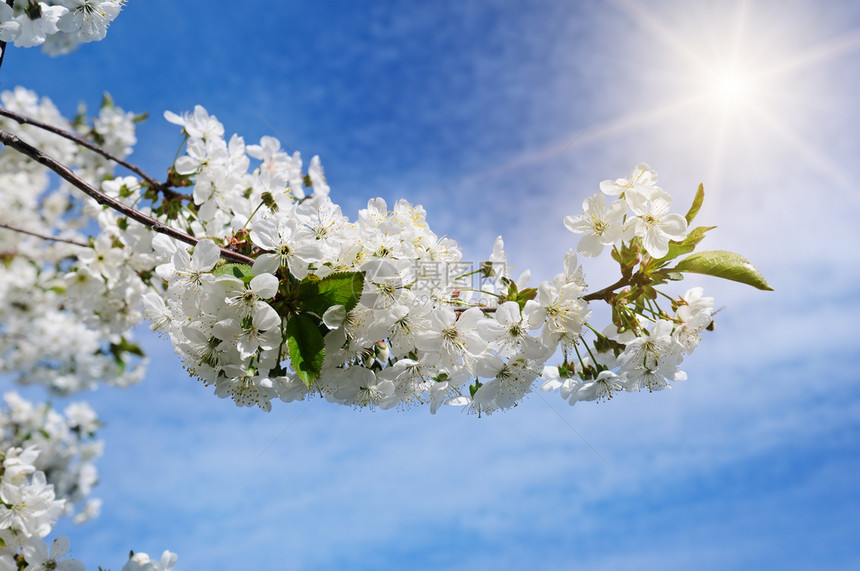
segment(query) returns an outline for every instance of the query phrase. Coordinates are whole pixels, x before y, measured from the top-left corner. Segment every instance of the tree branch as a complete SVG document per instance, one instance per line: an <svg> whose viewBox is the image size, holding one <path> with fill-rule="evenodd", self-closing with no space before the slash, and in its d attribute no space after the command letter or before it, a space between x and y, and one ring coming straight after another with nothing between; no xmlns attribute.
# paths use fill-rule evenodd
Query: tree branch
<svg viewBox="0 0 860 571"><path fill-rule="evenodd" d="M0 222L0 228L4 228L16 232L32 236L46 240L66 243L83 247L89 247L89 244L75 240L49 235L39 233L3 223Z"/></svg>
<svg viewBox="0 0 860 571"><path fill-rule="evenodd" d="M138 167L114 155L95 144L74 133L29 117L24 116L4 108L0 106L0 115L13 120L20 124L28 124L60 136L92 151L107 159L119 164L139 176L167 199L191 199L189 195L184 194L173 191L165 184L160 182L143 171Z"/></svg>
<svg viewBox="0 0 860 571"><path fill-rule="evenodd" d="M607 298L608 294L613 293L617 288L626 286L632 283L630 279L623 277L613 284L583 297L584 301L590 301Z"/></svg>
<svg viewBox="0 0 860 571"><path fill-rule="evenodd" d="M191 245L196 245L200 240L185 233L168 226L161 222L144 214L101 192L78 177L67 167L16 136L4 131L0 130L0 142L27 156L51 170L100 204L108 207L158 232ZM224 247L219 246L223 258L239 263L250 265L254 263L254 259Z"/></svg>

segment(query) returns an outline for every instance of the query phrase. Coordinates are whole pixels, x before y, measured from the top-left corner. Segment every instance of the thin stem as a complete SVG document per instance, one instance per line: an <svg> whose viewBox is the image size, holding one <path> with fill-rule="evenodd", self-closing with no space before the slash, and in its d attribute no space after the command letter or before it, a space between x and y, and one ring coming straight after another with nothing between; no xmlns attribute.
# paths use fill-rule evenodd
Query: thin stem
<svg viewBox="0 0 860 571"><path fill-rule="evenodd" d="M675 299L667 294L655 288L655 291L659 294L663 296L671 302L673 303L677 303Z"/></svg>
<svg viewBox="0 0 860 571"><path fill-rule="evenodd" d="M602 333L598 331L588 322L584 322L583 325L595 333L596 336L601 337L606 337Z"/></svg>
<svg viewBox="0 0 860 571"><path fill-rule="evenodd" d="M0 228L4 228L16 232L32 236L46 240L66 243L83 247L90 247L86 243L71 239L63 238L55 236L43 234L21 228L3 223L0 223Z"/></svg>
<svg viewBox="0 0 860 571"><path fill-rule="evenodd" d="M0 142L18 151L51 170L100 204L108 207L150 228L155 231L191 245L196 245L200 240L185 233L168 226L160 221L150 217L104 194L78 177L67 167L26 142L7 132L0 130ZM219 245L221 257L235 262L253 265L254 259Z"/></svg>
<svg viewBox="0 0 860 571"><path fill-rule="evenodd" d="M74 133L29 117L24 116L4 108L0 106L0 116L4 116L15 121L20 124L28 124L60 136L92 151L126 168L139 176L153 188L160 192L168 199L185 199L190 197L184 194L175 192L159 181L147 174L138 167L118 157Z"/></svg>
<svg viewBox="0 0 860 571"><path fill-rule="evenodd" d="M248 218L246 222L242 227L243 231L247 227L251 220L261 207L265 205L265 201L262 201L255 209Z"/></svg>
<svg viewBox="0 0 860 571"><path fill-rule="evenodd" d="M573 347L580 365L581 370L585 371L585 364L581 355L579 351L578 346L577 344L574 344Z"/></svg>
<svg viewBox="0 0 860 571"><path fill-rule="evenodd" d="M454 278L453 279L452 281L456 281L474 274L482 273L484 271L481 269L477 269L472 271L471 271L461 275Z"/></svg>
<svg viewBox="0 0 860 571"><path fill-rule="evenodd" d="M457 288L457 290L462 292L467 291L483 293L497 297L499 299L503 299L507 296L500 294L491 292L483 290L471 288Z"/></svg>
<svg viewBox="0 0 860 571"><path fill-rule="evenodd" d="M650 302L648 302L647 306L642 306L640 311L633 311L644 318L654 322L660 317L659 312L653 309ZM646 313L651 315L646 315Z"/></svg>
<svg viewBox="0 0 860 571"><path fill-rule="evenodd" d="M585 348L592 360L592 364L596 367L598 366L598 363L596 359L590 349L587 342L583 341Z"/></svg>
<svg viewBox="0 0 860 571"><path fill-rule="evenodd" d="M655 321L658 319L662 319L668 315L660 306L656 300L649 300L649 305L652 309L653 314L655 317Z"/></svg>
<svg viewBox="0 0 860 571"><path fill-rule="evenodd" d="M183 128L182 132L184 135L183 141L181 143L178 148L173 161L175 163L176 161L179 157L182 152L182 150L189 138L190 138Z"/></svg>

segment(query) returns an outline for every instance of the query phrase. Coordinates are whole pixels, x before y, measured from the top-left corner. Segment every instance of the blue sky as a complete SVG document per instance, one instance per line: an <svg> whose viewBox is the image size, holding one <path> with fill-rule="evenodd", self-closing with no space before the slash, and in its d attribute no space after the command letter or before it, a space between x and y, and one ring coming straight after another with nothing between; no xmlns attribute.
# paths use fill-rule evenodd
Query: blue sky
<svg viewBox="0 0 860 571"><path fill-rule="evenodd" d="M469 260L486 259L496 235L504 235L512 264L532 269L534 282L551 277L576 239L561 224L604 179L624 176L637 161L649 162L683 213L701 181L708 194L698 222L718 225L701 247L738 251L762 270L776 291L767 293L711 278L692 278L723 306L715 330L685 363L690 381L658 394L623 394L609 403L569 406L554 395L534 395L514 411L479 419L457 410L359 413L320 401L276 405L271 413L238 409L184 375L167 343L143 334L153 365L139 387L86 394L106 423L97 495L106 501L101 518L84 526L60 525L80 560L118 570L129 550L177 552L182 569L519 569L746 569L853 569L860 566L857 475L860 465L860 352L853 326L860 314L856 162L860 156L860 7L854 2L525 1L515 2L248 2L131 0L104 40L56 60L33 50L11 49L0 73L0 89L21 84L49 97L70 115L80 100L95 108L105 90L125 109L151 112L132 159L157 174L173 159L180 137L160 116L202 104L249 143L271 134L307 158L319 153L335 197L351 215L373 196L424 203L432 228L461 242ZM751 81L733 105L715 94L732 65ZM612 266L595 260L584 264L594 289L615 280Z"/></svg>

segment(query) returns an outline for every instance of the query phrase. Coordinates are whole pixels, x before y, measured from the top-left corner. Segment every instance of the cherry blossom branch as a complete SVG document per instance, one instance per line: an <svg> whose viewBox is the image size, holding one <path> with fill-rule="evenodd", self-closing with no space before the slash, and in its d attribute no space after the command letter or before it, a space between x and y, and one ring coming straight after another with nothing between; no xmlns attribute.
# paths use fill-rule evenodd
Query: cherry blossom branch
<svg viewBox="0 0 860 571"><path fill-rule="evenodd" d="M582 297L586 301L592 301L600 299L606 300L609 294L613 293L617 288L626 286L632 284L632 280L627 277L623 277L613 284L602 289L584 296Z"/></svg>
<svg viewBox="0 0 860 571"><path fill-rule="evenodd" d="M190 199L189 195L184 194L173 191L165 184L148 175L140 168L116 156L97 145L72 132L60 128L14 112L0 106L0 115L13 120L20 124L28 124L60 136L94 152L124 167L139 176L167 199Z"/></svg>
<svg viewBox="0 0 860 571"><path fill-rule="evenodd" d="M78 177L66 166L47 155L43 152L10 133L0 130L0 142L18 151L51 170L100 204L108 207L148 227L155 231L191 245L197 245L199 239L168 226L161 222L144 214L101 192ZM236 262L246 264L254 264L254 259L219 245L221 257Z"/></svg>
<svg viewBox="0 0 860 571"><path fill-rule="evenodd" d="M4 228L12 231L32 236L46 240L66 243L83 247L89 247L89 245L83 242L75 240L49 235L39 233L3 223L0 223L0 228Z"/></svg>
<svg viewBox="0 0 860 571"><path fill-rule="evenodd" d="M639 271L629 276L624 276L613 284L583 297L584 301L592 301L602 299L608 303L611 303L610 296L616 289L627 286L640 286L652 283L653 280Z"/></svg>

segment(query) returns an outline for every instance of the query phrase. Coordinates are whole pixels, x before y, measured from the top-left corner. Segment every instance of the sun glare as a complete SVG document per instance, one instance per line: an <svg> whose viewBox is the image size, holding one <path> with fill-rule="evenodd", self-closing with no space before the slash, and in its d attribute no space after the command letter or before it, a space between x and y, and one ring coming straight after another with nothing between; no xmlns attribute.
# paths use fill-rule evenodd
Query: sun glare
<svg viewBox="0 0 860 571"><path fill-rule="evenodd" d="M748 87L748 83L743 76L734 73L730 73L718 77L714 84L713 89L718 98L728 105L735 105L743 102L751 93Z"/></svg>
<svg viewBox="0 0 860 571"><path fill-rule="evenodd" d="M700 76L693 89L712 105L724 111L731 110L733 114L756 107L761 103L757 100L761 95L763 87L760 75L760 70L753 68L742 68L736 64L730 65L719 62L707 62L707 68L700 71Z"/></svg>
<svg viewBox="0 0 860 571"><path fill-rule="evenodd" d="M615 117L598 117L571 138L567 137L476 177L493 176L539 162L556 159L571 148L625 135L636 130L676 120L685 123L686 131L702 137L694 146L699 150L710 144L713 155L710 179L717 188L726 162L744 144L768 150L788 146L797 150L800 158L841 188L856 194L849 175L840 171L824 150L815 147L793 127L801 115L790 110L799 104L820 106L820 102L807 95L810 80L804 72L816 72L819 66L860 51L860 27L809 46L792 31L806 27L786 16L779 26L772 25L766 10L749 0L689 4L694 8L660 13L647 0L611 0L646 35L634 37L636 43L629 47L630 58L639 63L642 74L634 77L645 90L629 90L624 81L625 93L636 93L638 97L629 99L630 108ZM637 107L638 100L650 101L650 105ZM827 78L817 73L817 85Z"/></svg>

